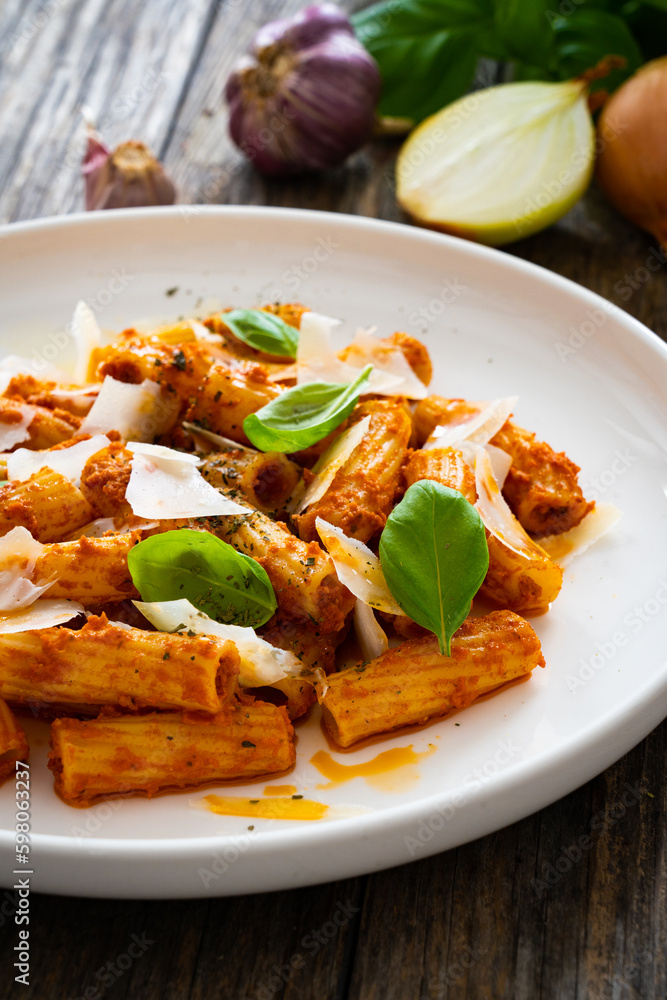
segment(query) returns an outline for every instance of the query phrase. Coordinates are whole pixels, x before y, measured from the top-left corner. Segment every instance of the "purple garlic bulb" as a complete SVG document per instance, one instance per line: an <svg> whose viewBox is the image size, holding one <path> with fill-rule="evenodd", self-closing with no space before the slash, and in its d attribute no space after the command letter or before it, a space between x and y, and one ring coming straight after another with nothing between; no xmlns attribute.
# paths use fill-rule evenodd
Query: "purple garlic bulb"
<svg viewBox="0 0 667 1000"><path fill-rule="evenodd" d="M334 3L307 6L295 17L266 24L255 36L249 53L240 60L227 81L225 94L230 110L229 128L232 139L261 172L272 175L289 175L304 171L335 168L370 139L374 127L376 106L380 96L381 78L377 64L356 38L350 20Z"/></svg>

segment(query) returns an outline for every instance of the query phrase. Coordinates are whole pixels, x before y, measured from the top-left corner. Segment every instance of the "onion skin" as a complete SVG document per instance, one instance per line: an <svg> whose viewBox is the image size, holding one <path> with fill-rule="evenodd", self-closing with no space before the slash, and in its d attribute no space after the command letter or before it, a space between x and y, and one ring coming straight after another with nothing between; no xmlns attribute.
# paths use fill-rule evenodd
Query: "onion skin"
<svg viewBox="0 0 667 1000"><path fill-rule="evenodd" d="M88 144L82 167L85 184L86 211L94 210L163 205L173 204L176 196L175 188L160 164L144 144L136 141L129 141L121 144L111 153L95 133L91 132L88 137Z"/></svg>
<svg viewBox="0 0 667 1000"><path fill-rule="evenodd" d="M229 129L233 141L260 171L268 175L287 176L307 171L335 168L371 138L375 123L375 108L380 96L381 80L377 64L356 39L349 19L334 3L308 6L293 18L276 21L264 26L255 36L249 53L240 60L227 81L225 95L230 110Z"/></svg>
<svg viewBox="0 0 667 1000"><path fill-rule="evenodd" d="M601 188L620 213L641 228L653 234L663 247L667 247L667 56L646 64L614 93L602 110L598 124L598 156L596 177Z"/></svg>

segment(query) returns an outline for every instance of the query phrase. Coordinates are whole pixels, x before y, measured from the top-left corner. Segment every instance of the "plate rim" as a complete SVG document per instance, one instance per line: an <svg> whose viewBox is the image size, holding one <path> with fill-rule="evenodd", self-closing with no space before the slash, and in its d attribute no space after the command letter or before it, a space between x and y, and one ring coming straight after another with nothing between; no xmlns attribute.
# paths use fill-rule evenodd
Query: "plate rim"
<svg viewBox="0 0 667 1000"><path fill-rule="evenodd" d="M560 776L541 791L530 804L518 802L504 812L504 820L489 819L488 828L442 847L436 834L418 855L420 859L480 837L532 814L584 784L627 753L650 733L667 711L667 659L634 695L632 701L599 716L556 748L517 762L510 770L496 774L488 784L474 791L467 790L462 810L480 808L502 798L509 799L526 784L556 773ZM613 315L663 363L667 366L667 344L655 333L616 304L584 286L545 267L503 251L403 223L343 213L299 208L241 205L179 205L158 208L122 209L107 213L82 212L0 224L0 256L16 236L47 231L104 226L113 222L170 219L184 214L185 209L190 216L275 218L322 222L423 243L482 261L486 260L545 283ZM390 828L398 840L406 828L451 803L464 786L437 792L409 803L396 803L379 812L336 819L323 824L266 831L253 838L248 855L258 856L310 844L319 848L348 839L352 827L360 837ZM54 860L75 854L80 858L143 861L170 856L177 862L224 849L224 844L238 838L230 834L154 839L90 838L82 843L76 837L38 832L30 838L35 851ZM351 858L349 865L337 865L335 876L323 871L323 876L288 884L292 887L341 878L370 870L367 863L356 868ZM618 719L623 711L623 736L604 749L601 738ZM14 830L0 830L0 851L14 844ZM580 758L574 783L567 767ZM408 863L415 858L404 857L381 867ZM136 898L163 898L174 894L167 892L161 897L142 892ZM201 890L192 892L192 897L219 894ZM86 886L76 886L72 893L85 894ZM113 896L113 892L102 893L96 888L90 895ZM587 755L591 747L605 752ZM183 797L197 790L186 790L178 794ZM288 887L279 880L273 888ZM267 891L259 886L246 892ZM125 892L119 898L130 898Z"/></svg>

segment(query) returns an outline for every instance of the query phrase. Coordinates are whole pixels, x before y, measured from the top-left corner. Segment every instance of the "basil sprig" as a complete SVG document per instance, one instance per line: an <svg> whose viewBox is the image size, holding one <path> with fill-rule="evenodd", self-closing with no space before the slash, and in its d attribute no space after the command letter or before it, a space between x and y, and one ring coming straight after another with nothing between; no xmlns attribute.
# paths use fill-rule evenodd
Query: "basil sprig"
<svg viewBox="0 0 667 1000"><path fill-rule="evenodd" d="M169 601L185 598L211 618L227 624L257 627L267 622L277 608L276 597L267 573L259 563L209 532L182 528L151 536L139 543L128 553L128 566L135 586L144 602Z"/></svg>
<svg viewBox="0 0 667 1000"><path fill-rule="evenodd" d="M548 0L399 0L382 0L356 13L352 18L357 37L378 62L384 82L379 114L419 121L464 95L472 84L479 57L511 62L513 79L564 80L584 73L607 55L625 57L627 65L590 86L612 91L645 61L663 53L667 14L665 0L637 0L631 4L622 0L576 0L576 9Z"/></svg>
<svg viewBox="0 0 667 1000"><path fill-rule="evenodd" d="M244 419L243 428L251 443L261 450L288 453L296 452L315 444L340 425L356 405L362 388L368 380L373 367L369 364L352 383L344 384L321 382L311 382L288 389L264 407Z"/></svg>
<svg viewBox="0 0 667 1000"><path fill-rule="evenodd" d="M388 518L380 539L379 552L382 571L393 597L408 616L437 635L441 653L451 655L451 637L469 613L471 601L481 585L488 569L489 558L484 526L478 512L461 493L430 480L422 480L412 485Z"/></svg>
<svg viewBox="0 0 667 1000"><path fill-rule="evenodd" d="M221 314L221 319L236 337L251 347L265 353L292 358L296 357L299 339L299 331L276 315L260 310L250 310L237 309Z"/></svg>

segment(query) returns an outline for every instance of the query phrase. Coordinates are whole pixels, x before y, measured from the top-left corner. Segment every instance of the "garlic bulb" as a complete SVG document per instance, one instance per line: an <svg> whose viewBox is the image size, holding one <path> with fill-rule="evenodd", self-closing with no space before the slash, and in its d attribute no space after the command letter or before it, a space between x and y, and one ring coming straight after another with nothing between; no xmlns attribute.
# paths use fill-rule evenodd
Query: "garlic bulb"
<svg viewBox="0 0 667 1000"><path fill-rule="evenodd" d="M148 148L142 142L130 141L120 144L112 153L107 149L95 131L89 128L87 148L82 167L85 184L86 210L163 205L174 204L176 193L173 184Z"/></svg>
<svg viewBox="0 0 667 1000"><path fill-rule="evenodd" d="M249 53L240 60L228 80L225 93L230 110L229 128L232 139L260 171L274 176L337 167L372 136L375 120L375 107L380 96L381 80L377 64L356 39L349 18L333 3L308 6L293 18L276 21L266 25L255 36Z"/></svg>
<svg viewBox="0 0 667 1000"><path fill-rule="evenodd" d="M556 221L576 203L590 183L594 163L595 133L587 102L587 83L581 79L559 83L523 82L500 85L472 93L427 119L410 136L400 151L397 166L397 198L402 207L420 224L496 247L535 233Z"/></svg>

